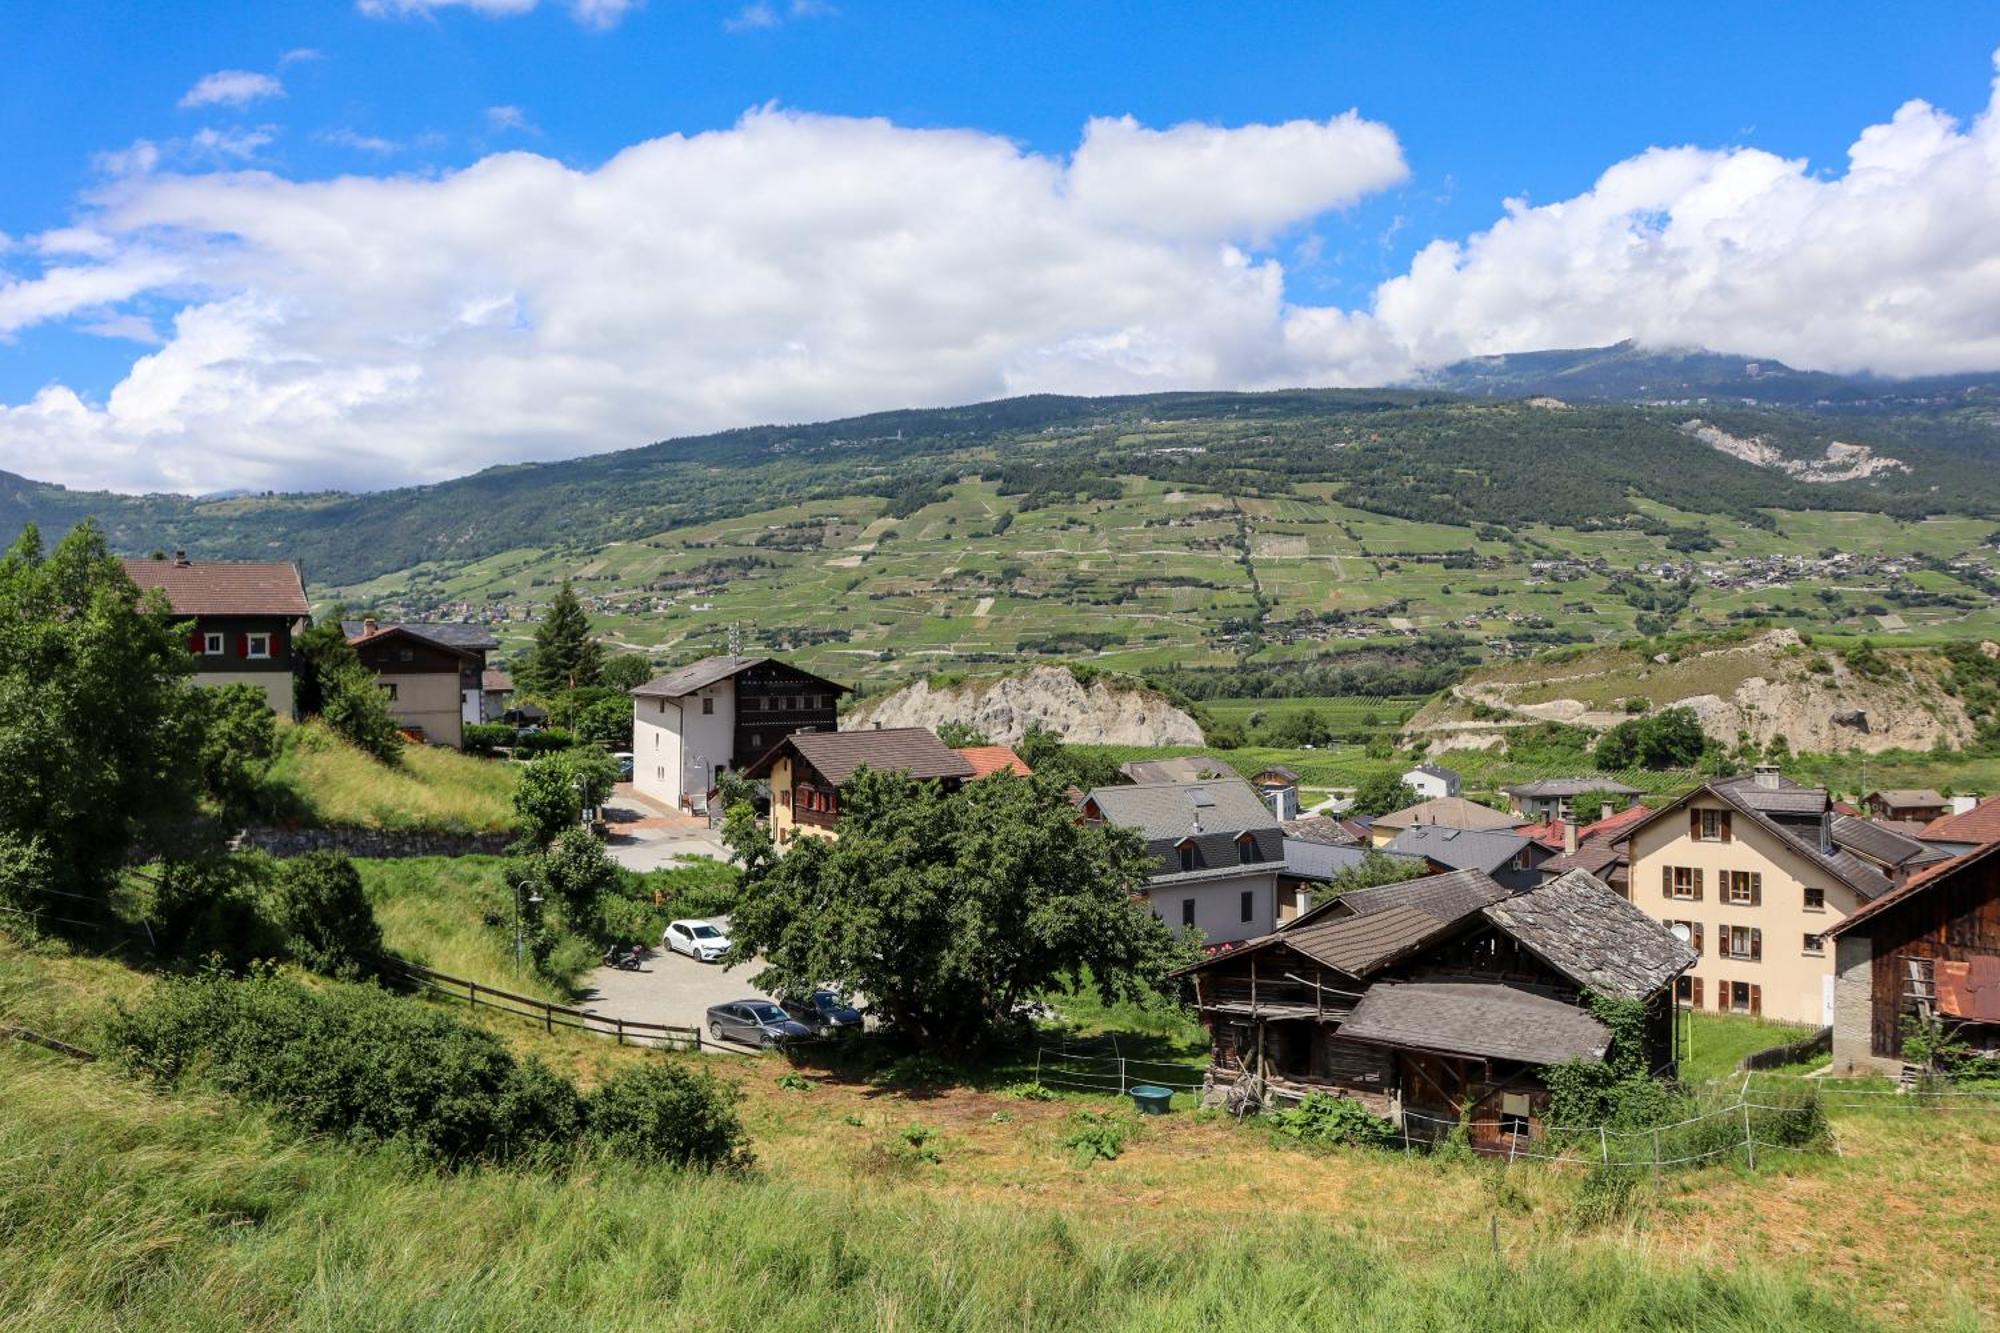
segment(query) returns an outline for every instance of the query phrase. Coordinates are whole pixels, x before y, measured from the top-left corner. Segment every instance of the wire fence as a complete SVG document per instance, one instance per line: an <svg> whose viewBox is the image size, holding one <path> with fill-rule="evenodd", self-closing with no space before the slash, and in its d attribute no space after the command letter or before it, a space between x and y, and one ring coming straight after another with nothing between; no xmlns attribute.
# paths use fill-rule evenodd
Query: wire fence
<svg viewBox="0 0 2000 1333"><path fill-rule="evenodd" d="M1107 1055L1102 1047L1042 1047L1037 1050L1036 1081L1045 1086L1123 1095L1135 1087L1164 1087L1176 1092L1199 1094L1204 1087L1208 1066L1176 1062L1133 1059L1121 1055L1113 1042Z"/></svg>

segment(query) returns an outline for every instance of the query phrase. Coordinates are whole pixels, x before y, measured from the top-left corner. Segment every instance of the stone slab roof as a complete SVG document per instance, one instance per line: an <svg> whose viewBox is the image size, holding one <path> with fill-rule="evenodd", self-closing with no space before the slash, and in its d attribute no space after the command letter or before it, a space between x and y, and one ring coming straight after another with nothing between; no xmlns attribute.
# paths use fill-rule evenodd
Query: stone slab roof
<svg viewBox="0 0 2000 1333"><path fill-rule="evenodd" d="M1552 997L1499 982L1382 982L1371 987L1338 1029L1341 1038L1407 1049L1547 1065L1575 1059L1600 1060L1610 1044L1610 1031L1589 1013Z"/></svg>
<svg viewBox="0 0 2000 1333"><path fill-rule="evenodd" d="M1661 924L1584 870L1572 870L1529 890L1487 905L1482 911L1488 921L1583 988L1606 995L1643 1001L1695 963L1694 953Z"/></svg>

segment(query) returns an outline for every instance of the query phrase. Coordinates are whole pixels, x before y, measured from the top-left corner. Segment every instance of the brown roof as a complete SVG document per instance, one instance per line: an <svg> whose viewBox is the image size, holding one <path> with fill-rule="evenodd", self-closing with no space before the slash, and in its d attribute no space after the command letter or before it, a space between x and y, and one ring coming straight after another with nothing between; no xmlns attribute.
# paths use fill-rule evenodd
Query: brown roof
<svg viewBox="0 0 2000 1333"><path fill-rule="evenodd" d="M1397 904L1360 916L1329 916L1302 927L1290 929L1275 937L1304 955L1352 976L1361 977L1415 949L1456 923L1409 904Z"/></svg>
<svg viewBox="0 0 2000 1333"><path fill-rule="evenodd" d="M1891 807L1920 807L1941 806L1946 804L1946 798L1933 789L1884 789L1873 793L1872 797Z"/></svg>
<svg viewBox="0 0 2000 1333"><path fill-rule="evenodd" d="M764 663L773 662L819 682L839 693L847 693L849 688L783 661L766 656L719 655L702 659L668 672L632 689L629 693L638 697L679 698Z"/></svg>
<svg viewBox="0 0 2000 1333"><path fill-rule="evenodd" d="M1829 938L1840 935L1891 907L1926 890L1932 885L1985 858L2000 849L2000 839L1983 845L1951 859L1925 868L1912 875L1900 886L1867 902L1822 933Z"/></svg>
<svg viewBox="0 0 2000 1333"><path fill-rule="evenodd" d="M308 617L311 611L299 569L295 562L225 562L127 559L122 561L126 574L142 589L158 588L165 592L174 613L179 616L265 616Z"/></svg>
<svg viewBox="0 0 2000 1333"><path fill-rule="evenodd" d="M475 650L444 641L422 632L420 627L408 625L390 625L348 636L349 643L358 647L368 644L396 638L412 639L449 654L469 659L476 659L478 654Z"/></svg>
<svg viewBox="0 0 2000 1333"><path fill-rule="evenodd" d="M481 689L488 692L510 692L515 688L511 675L505 671L494 669L488 669L482 672Z"/></svg>
<svg viewBox="0 0 2000 1333"><path fill-rule="evenodd" d="M901 772L918 781L946 778L970 779L976 775L972 764L924 728L886 728L839 732L802 732L791 735L744 771L748 778L767 776L777 755L791 748L826 780L837 786L847 781L863 765L878 772Z"/></svg>
<svg viewBox="0 0 2000 1333"><path fill-rule="evenodd" d="M1520 817L1500 812L1461 797L1444 797L1431 800L1375 818L1374 828L1402 829L1423 825L1435 825L1443 827L1477 831L1511 829L1530 822Z"/></svg>
<svg viewBox="0 0 2000 1333"><path fill-rule="evenodd" d="M1009 746L1003 745L957 747L955 752L973 766L974 777L984 777L999 771L1007 771L1022 777L1032 776L1032 770Z"/></svg>
<svg viewBox="0 0 2000 1333"><path fill-rule="evenodd" d="M1938 817L1924 826L1918 836L1928 841L1959 842L1978 844L2000 840L2000 795L1983 801L1969 811Z"/></svg>

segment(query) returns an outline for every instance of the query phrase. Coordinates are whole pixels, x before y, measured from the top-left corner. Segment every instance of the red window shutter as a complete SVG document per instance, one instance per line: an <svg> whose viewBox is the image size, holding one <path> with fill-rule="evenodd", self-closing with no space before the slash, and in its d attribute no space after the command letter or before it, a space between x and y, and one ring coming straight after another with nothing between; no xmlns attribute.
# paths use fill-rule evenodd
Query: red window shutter
<svg viewBox="0 0 2000 1333"><path fill-rule="evenodd" d="M1724 981L1719 981L1717 992L1717 1007L1719 1011L1728 1011L1730 1007L1730 997L1731 983Z"/></svg>
<svg viewBox="0 0 2000 1333"><path fill-rule="evenodd" d="M1690 839L1699 840L1701 833L1701 811L1691 806L1689 810L1690 826Z"/></svg>
<svg viewBox="0 0 2000 1333"><path fill-rule="evenodd" d="M237 653L239 657L247 659L249 655L249 633L239 633Z"/></svg>
<svg viewBox="0 0 2000 1333"><path fill-rule="evenodd" d="M1732 841L1731 818L1731 812L1726 810L1719 813L1719 837L1721 842L1728 843Z"/></svg>
<svg viewBox="0 0 2000 1333"><path fill-rule="evenodd" d="M1761 985L1753 984L1749 987L1750 995L1749 1011L1754 1016L1761 1014Z"/></svg>
<svg viewBox="0 0 2000 1333"><path fill-rule="evenodd" d="M1761 928L1752 928L1750 932L1750 961L1761 961Z"/></svg>
<svg viewBox="0 0 2000 1333"><path fill-rule="evenodd" d="M189 641L189 650L192 654L201 655L205 647L204 636L201 631L197 630L191 633Z"/></svg>
<svg viewBox="0 0 2000 1333"><path fill-rule="evenodd" d="M1663 896L1669 899L1673 898L1673 866L1662 866Z"/></svg>

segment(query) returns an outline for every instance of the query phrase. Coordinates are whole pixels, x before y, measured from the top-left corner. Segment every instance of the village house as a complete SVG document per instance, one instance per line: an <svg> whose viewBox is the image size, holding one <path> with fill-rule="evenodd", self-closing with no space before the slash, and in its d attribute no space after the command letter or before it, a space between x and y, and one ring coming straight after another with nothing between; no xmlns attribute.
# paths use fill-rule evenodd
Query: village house
<svg viewBox="0 0 2000 1333"><path fill-rule="evenodd" d="M1911 1020L1938 1024L1974 1051L2000 1054L2000 842L1992 842L1974 851L1922 870L1899 887L1874 899L1826 932L1837 952L1832 1056L1840 1072L1901 1074L1907 1025Z"/></svg>
<svg viewBox="0 0 2000 1333"><path fill-rule="evenodd" d="M1277 920L1280 925L1312 907L1315 893L1342 872L1360 867L1370 855L1409 862L1420 873L1429 873L1429 863L1372 847L1364 829L1358 831L1334 817L1318 815L1281 821L1286 867L1280 875Z"/></svg>
<svg viewBox="0 0 2000 1333"><path fill-rule="evenodd" d="M1172 927L1198 929L1209 946L1228 944L1272 931L1279 911L1278 881L1287 864L1282 827L1247 781L1233 776L1212 781L1189 783L1145 783L1100 787L1086 794L1080 806L1082 817L1138 830L1156 864L1144 890L1155 912Z"/></svg>
<svg viewBox="0 0 2000 1333"><path fill-rule="evenodd" d="M1298 773L1285 766L1272 764L1251 775L1250 780L1274 815L1281 821L1295 819L1300 813L1299 785L1302 779Z"/></svg>
<svg viewBox="0 0 2000 1333"><path fill-rule="evenodd" d="M1460 796L1462 791L1462 777L1457 771L1436 764L1426 763L1412 768L1401 775L1401 780L1421 798L1427 800Z"/></svg>
<svg viewBox="0 0 2000 1333"><path fill-rule="evenodd" d="M1447 828L1478 830L1502 830L1516 828L1528 821L1460 797L1444 797L1425 801L1375 818L1370 824L1371 838L1377 847L1386 847L1406 830L1421 825L1435 825Z"/></svg>
<svg viewBox="0 0 2000 1333"><path fill-rule="evenodd" d="M1655 1074L1671 1075L1677 1066L1671 984L1694 960L1688 948L1593 877L1576 871L1526 891L1512 892L1475 870L1356 891L1333 900L1269 933L1190 967L1197 1011L1212 1037L1208 1089L1241 1105L1296 1100L1314 1091L1354 1098L1370 1111L1397 1121L1412 1138L1440 1138L1467 1118L1474 1148L1495 1153L1526 1145L1545 1133L1548 1093L1544 1069L1571 1060L1603 1060L1613 1037L1589 1007L1592 994L1636 1001L1646 1006L1644 1065Z"/></svg>
<svg viewBox="0 0 2000 1333"><path fill-rule="evenodd" d="M1584 869L1629 900L1629 862L1626 844L1617 840L1617 834L1653 813L1646 805L1636 805L1585 826L1572 822L1528 827L1520 831L1551 849L1554 854L1538 867L1543 878L1552 878L1574 869Z"/></svg>
<svg viewBox="0 0 2000 1333"><path fill-rule="evenodd" d="M176 620L192 621L187 645L196 662L195 684L207 686L247 684L261 691L272 711L286 718L295 717L293 637L309 623L311 611L298 564L289 561L267 562L192 561L180 550L170 559L122 560L124 571L142 590L156 589L164 593Z"/></svg>
<svg viewBox="0 0 2000 1333"><path fill-rule="evenodd" d="M511 674L503 670L488 668L481 673L480 688L481 695L480 718L482 722L494 722L502 720L510 710L515 687Z"/></svg>
<svg viewBox="0 0 2000 1333"><path fill-rule="evenodd" d="M862 768L899 773L919 782L936 781L948 792L983 774L966 756L944 745L935 734L925 728L881 728L855 731L801 731L785 736L743 771L747 779L768 781L771 791L770 824L774 841L782 845L801 835L837 838L841 809L841 787ZM1004 761L985 770L1006 766Z"/></svg>
<svg viewBox="0 0 2000 1333"><path fill-rule="evenodd" d="M1630 901L1690 940L1699 961L1680 981L1678 999L1692 1007L1761 1015L1781 1021L1822 1026L1834 1019L1834 970L1826 936L1836 923L1947 854L1877 825L1835 813L1825 790L1796 786L1768 767L1753 774L1712 781L1613 835L1627 849Z"/></svg>
<svg viewBox="0 0 2000 1333"><path fill-rule="evenodd" d="M1949 814L1949 800L1933 789L1888 789L1869 793L1862 801L1867 814L1877 819L1928 823Z"/></svg>
<svg viewBox="0 0 2000 1333"><path fill-rule="evenodd" d="M499 648L499 643L487 626L466 622L443 621L429 622L385 622L367 617L360 620L342 620L342 631L352 643L378 631L395 628L407 630L425 640L459 653L458 707L462 726L471 726L498 719L504 711L504 705L493 711L486 696L487 654Z"/></svg>
<svg viewBox="0 0 2000 1333"><path fill-rule="evenodd" d="M1468 830L1435 825L1419 825L1406 829L1391 842L1385 851L1402 856L1422 858L1441 871L1476 870L1485 873L1508 889L1525 889L1542 881L1539 867L1555 854L1550 848L1516 830Z"/></svg>
<svg viewBox="0 0 2000 1333"><path fill-rule="evenodd" d="M1541 780L1501 788L1514 812L1533 822L1558 824L1572 819L1584 823L1607 818L1623 809L1635 798L1641 794L1637 788L1606 778L1579 777ZM1615 801L1615 807L1589 810L1573 809L1577 797L1601 792Z"/></svg>
<svg viewBox="0 0 2000 1333"><path fill-rule="evenodd" d="M774 658L726 655L706 658L662 675L634 689L634 789L641 795L673 808L705 811L719 774L744 769L794 733L835 731L838 699L848 688Z"/></svg>
<svg viewBox="0 0 2000 1333"><path fill-rule="evenodd" d="M1965 809L1944 815L1927 823L1916 835L1922 842L1956 854L2000 840L2000 795L1981 802L1970 803Z"/></svg>
<svg viewBox="0 0 2000 1333"><path fill-rule="evenodd" d="M431 636L428 627L405 625L382 626L367 620L349 639L361 664L374 674L391 716L401 729L426 743L462 748L465 719L465 681L478 679L483 652L459 647Z"/></svg>
<svg viewBox="0 0 2000 1333"><path fill-rule="evenodd" d="M1119 766L1119 774L1127 782L1136 784L1181 783L1236 777L1235 770L1222 760L1211 755L1196 754L1168 757L1163 759L1129 761Z"/></svg>

